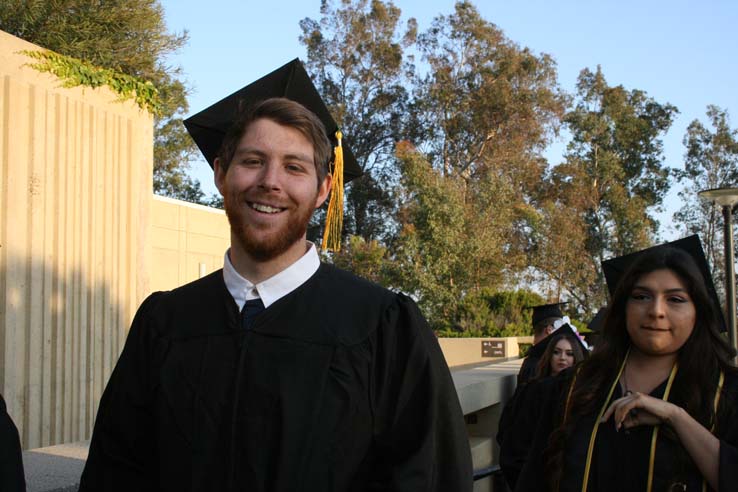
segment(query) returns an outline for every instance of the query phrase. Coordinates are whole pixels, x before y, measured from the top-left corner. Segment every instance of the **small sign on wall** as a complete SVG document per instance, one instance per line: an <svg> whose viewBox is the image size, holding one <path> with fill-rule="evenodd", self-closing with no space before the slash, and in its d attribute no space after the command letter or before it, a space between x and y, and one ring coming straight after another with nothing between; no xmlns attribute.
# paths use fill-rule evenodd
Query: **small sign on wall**
<svg viewBox="0 0 738 492"><path fill-rule="evenodd" d="M482 357L505 357L505 340L484 340L481 342L482 346Z"/></svg>

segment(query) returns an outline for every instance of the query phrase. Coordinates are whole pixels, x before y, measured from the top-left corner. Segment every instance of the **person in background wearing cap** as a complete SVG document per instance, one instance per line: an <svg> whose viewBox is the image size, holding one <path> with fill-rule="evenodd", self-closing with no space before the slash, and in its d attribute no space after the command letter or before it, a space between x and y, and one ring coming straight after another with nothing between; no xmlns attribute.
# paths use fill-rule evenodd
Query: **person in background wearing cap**
<svg viewBox="0 0 738 492"><path fill-rule="evenodd" d="M567 322L551 334L546 342L546 348L539 361L533 377L525 383L517 386L514 394L506 403L499 422L497 440L500 447L499 461L503 474L510 489L514 490L520 473L523 467L535 437L535 429L541 416L540 404L547 399L547 393L552 386L543 379L556 376L566 369L579 363L588 356L588 350L581 339Z"/></svg>
<svg viewBox="0 0 738 492"><path fill-rule="evenodd" d="M722 318L703 254L694 255L694 249L676 241L626 257L628 265L615 278L607 273L611 266L603 263L612 295L601 338L592 355L577 368L549 380L551 388L545 401L540 402L541 417L536 430L536 439L517 483L516 491L672 491L735 490L738 482L738 373L732 362L735 352L720 333Z"/></svg>
<svg viewBox="0 0 738 492"><path fill-rule="evenodd" d="M329 174L330 145L324 125L311 110L293 100L278 96L251 104L230 124L214 163L215 177L231 227L231 245L221 270L173 291L155 293L145 300L134 319L126 344L101 400L80 491L371 491L472 491L472 471L469 443L456 391L436 339L413 300L321 262L314 245L306 240L306 228L314 210L325 202L335 176Z"/></svg>
<svg viewBox="0 0 738 492"><path fill-rule="evenodd" d="M551 335L551 339L536 369L535 379L558 375L562 371L577 364L583 360L588 353L582 342L576 334L563 333L561 329L556 332Z"/></svg>
<svg viewBox="0 0 738 492"><path fill-rule="evenodd" d="M553 332L555 323L562 320L564 316L559 308L566 303L553 303L533 307L532 323L533 327L533 345L529 350L523 362L519 371L517 381L518 385L524 384L534 377L539 362L548 345L547 337Z"/></svg>

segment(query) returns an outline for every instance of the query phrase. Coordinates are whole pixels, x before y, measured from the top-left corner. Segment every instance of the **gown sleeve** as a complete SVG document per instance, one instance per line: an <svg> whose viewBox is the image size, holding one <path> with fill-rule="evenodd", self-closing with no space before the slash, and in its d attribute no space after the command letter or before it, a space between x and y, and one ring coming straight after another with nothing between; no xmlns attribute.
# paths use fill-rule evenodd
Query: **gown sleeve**
<svg viewBox="0 0 738 492"><path fill-rule="evenodd" d="M403 295L398 295L397 302L390 306L385 314L383 325L376 333L376 352L372 374L372 403L375 414L375 441L378 449L376 455L381 457L374 474L377 480L368 490L420 492L471 492L473 485L473 475L469 443L462 412L451 376L436 338L414 302Z"/></svg>
<svg viewBox="0 0 738 492"><path fill-rule="evenodd" d="M539 359L531 354L529 354L523 361L517 377L517 384L522 385L533 379Z"/></svg>
<svg viewBox="0 0 738 492"><path fill-rule="evenodd" d="M7 412L5 402L0 394L0 490L10 492L20 492L26 490L19 435L16 427Z"/></svg>
<svg viewBox="0 0 738 492"><path fill-rule="evenodd" d="M153 352L156 338L150 322L149 312L160 294L156 292L144 301L134 319L123 350L101 398L90 445L88 458L81 477L79 492L98 491L126 491L131 490L146 491L155 490L158 481L155 470L156 463L153 395L155 391L155 382L152 376Z"/></svg>

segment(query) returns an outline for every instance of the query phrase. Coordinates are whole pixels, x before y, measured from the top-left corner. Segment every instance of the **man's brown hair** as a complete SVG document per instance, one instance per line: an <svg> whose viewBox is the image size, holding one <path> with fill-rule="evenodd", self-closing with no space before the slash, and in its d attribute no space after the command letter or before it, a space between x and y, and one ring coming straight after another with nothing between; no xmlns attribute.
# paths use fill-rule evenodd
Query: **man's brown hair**
<svg viewBox="0 0 738 492"><path fill-rule="evenodd" d="M270 98L259 103L254 106L239 110L239 115L224 137L218 155L220 165L224 172L228 169L236 151L237 145L252 123L259 119L265 118L282 125L296 129L312 143L314 163L319 186L328 173L329 163L332 153L331 145L328 139L324 125L316 115L299 103L286 98Z"/></svg>

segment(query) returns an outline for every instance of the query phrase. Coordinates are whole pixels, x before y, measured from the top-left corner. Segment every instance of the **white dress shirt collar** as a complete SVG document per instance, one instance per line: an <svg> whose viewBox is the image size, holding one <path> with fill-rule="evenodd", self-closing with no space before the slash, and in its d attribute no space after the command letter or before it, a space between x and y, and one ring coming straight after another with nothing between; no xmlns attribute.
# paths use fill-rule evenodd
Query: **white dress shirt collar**
<svg viewBox="0 0 738 492"><path fill-rule="evenodd" d="M225 254L223 272L224 281L228 290L237 304L240 312L246 300L261 298L265 308L267 308L279 299L285 296L307 281L318 269L320 265L320 260L314 244L310 243L308 250L301 258L281 272L258 284L254 284L240 275L233 266L229 257L230 248Z"/></svg>

